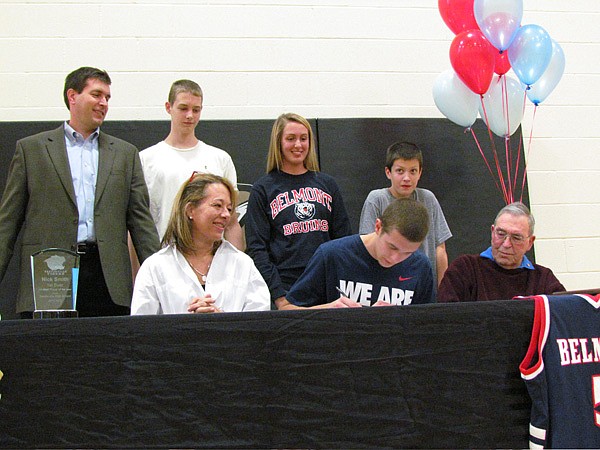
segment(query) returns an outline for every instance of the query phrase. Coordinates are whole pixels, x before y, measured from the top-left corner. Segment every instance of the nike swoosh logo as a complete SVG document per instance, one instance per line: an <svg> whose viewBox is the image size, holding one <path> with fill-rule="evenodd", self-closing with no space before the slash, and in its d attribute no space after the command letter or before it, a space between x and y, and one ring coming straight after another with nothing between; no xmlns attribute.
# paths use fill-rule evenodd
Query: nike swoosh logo
<svg viewBox="0 0 600 450"><path fill-rule="evenodd" d="M414 277L405 277L407 278L400 276L399 276L398 280L401 282L409 280L413 278Z"/></svg>

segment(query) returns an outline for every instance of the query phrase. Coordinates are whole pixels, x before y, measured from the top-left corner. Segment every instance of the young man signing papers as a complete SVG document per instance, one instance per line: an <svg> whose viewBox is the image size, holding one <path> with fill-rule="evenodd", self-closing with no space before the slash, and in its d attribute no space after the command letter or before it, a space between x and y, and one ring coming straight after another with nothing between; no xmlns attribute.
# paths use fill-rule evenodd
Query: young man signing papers
<svg viewBox="0 0 600 450"><path fill-rule="evenodd" d="M289 291L285 299L280 299L277 303L278 309L349 307L402 305L430 303L435 302L433 272L428 258L418 250L428 231L428 213L426 207L421 203L411 199L399 199L393 201L385 210L380 218L376 218L375 231L369 234L348 236L322 244L311 259L305 271Z"/></svg>

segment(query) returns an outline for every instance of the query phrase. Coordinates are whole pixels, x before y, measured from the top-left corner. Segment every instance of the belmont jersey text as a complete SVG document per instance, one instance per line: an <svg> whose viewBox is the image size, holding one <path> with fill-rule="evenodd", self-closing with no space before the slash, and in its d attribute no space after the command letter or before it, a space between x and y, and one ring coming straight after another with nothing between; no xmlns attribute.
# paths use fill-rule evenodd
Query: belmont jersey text
<svg viewBox="0 0 600 450"><path fill-rule="evenodd" d="M321 204L331 211L332 196L326 192L318 188L310 187L304 187L297 190L293 190L290 192L284 192L276 196L274 200L270 203L271 213L273 219L282 211L291 206L294 206L299 203L304 203L315 202Z"/></svg>
<svg viewBox="0 0 600 450"><path fill-rule="evenodd" d="M600 363L600 337L593 337L591 338L578 338L556 339L561 361L561 366L575 364Z"/></svg>

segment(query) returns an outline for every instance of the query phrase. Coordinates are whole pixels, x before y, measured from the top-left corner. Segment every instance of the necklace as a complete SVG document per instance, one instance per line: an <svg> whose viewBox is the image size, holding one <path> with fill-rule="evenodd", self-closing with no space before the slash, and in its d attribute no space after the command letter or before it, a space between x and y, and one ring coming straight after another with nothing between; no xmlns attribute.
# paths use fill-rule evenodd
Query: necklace
<svg viewBox="0 0 600 450"><path fill-rule="evenodd" d="M206 273L203 273L194 267L189 260L186 259L191 268L199 275L200 275L202 284L206 284L207 274L210 268L211 264L209 263L206 270Z"/></svg>

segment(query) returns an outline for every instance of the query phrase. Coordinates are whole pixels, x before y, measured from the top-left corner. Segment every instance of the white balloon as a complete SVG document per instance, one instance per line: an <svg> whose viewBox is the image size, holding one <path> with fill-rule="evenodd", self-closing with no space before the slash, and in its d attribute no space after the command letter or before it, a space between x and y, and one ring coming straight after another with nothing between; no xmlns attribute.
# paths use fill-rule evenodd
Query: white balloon
<svg viewBox="0 0 600 450"><path fill-rule="evenodd" d="M433 87L433 95L434 101L438 109L449 119L455 123L464 127L470 127L476 120L480 103L480 96L472 91L463 83L452 69L449 69L439 75L435 81Z"/></svg>
<svg viewBox="0 0 600 450"><path fill-rule="evenodd" d="M510 45L520 27L523 14L523 0L474 0L473 9L476 21L480 29L493 46L501 51L506 50Z"/></svg>
<svg viewBox="0 0 600 450"><path fill-rule="evenodd" d="M505 137L512 135L517 129L522 121L525 96L525 90L519 81L505 75L503 76L494 76L489 89L483 96L483 104L485 107L485 112L482 106L479 107L479 113L484 120L491 131L498 136ZM507 85L505 86L503 77Z"/></svg>

